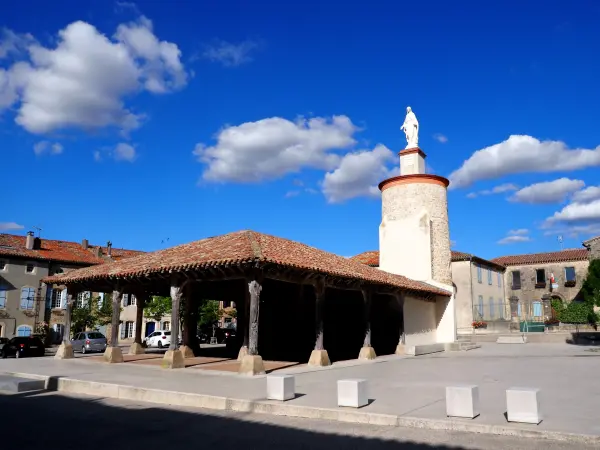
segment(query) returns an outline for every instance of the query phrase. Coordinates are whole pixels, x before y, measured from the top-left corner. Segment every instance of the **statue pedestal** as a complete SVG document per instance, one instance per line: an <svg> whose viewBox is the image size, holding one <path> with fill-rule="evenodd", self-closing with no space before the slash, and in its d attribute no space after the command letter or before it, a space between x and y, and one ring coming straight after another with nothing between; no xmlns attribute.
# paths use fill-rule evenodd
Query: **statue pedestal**
<svg viewBox="0 0 600 450"><path fill-rule="evenodd" d="M413 148L405 149L399 152L400 160L400 174L404 175L425 174L425 161L426 155L420 148L417 147Z"/></svg>

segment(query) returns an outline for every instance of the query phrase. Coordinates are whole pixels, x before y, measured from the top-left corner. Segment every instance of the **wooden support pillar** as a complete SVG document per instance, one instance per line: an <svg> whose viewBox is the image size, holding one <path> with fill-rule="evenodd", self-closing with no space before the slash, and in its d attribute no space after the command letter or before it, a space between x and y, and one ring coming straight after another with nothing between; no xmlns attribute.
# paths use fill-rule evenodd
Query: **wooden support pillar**
<svg viewBox="0 0 600 450"><path fill-rule="evenodd" d="M257 375L265 373L264 365L261 357L258 353L259 313L260 295L262 287L258 279L255 278L248 283L248 288L250 296L249 332L248 354L242 358L239 371L240 374L251 375Z"/></svg>
<svg viewBox="0 0 600 450"><path fill-rule="evenodd" d="M405 297L403 293L399 293L395 295L395 297L398 303L400 314L399 342L398 343L397 348L395 353L399 355L405 355L405 322L404 309Z"/></svg>
<svg viewBox="0 0 600 450"><path fill-rule="evenodd" d="M324 319L323 315L324 309L325 294L326 288L323 280L319 280L314 284L315 300L315 329L316 337L314 350L312 352L308 364L312 366L326 366L331 365L327 351L324 348Z"/></svg>
<svg viewBox="0 0 600 450"><path fill-rule="evenodd" d="M134 343L130 346L129 353L131 355L145 354L145 350L142 344L143 311L149 296L144 292L137 292L135 293L136 301L136 315Z"/></svg>
<svg viewBox="0 0 600 450"><path fill-rule="evenodd" d="M183 316L182 325L183 323L182 335L183 345L179 349L182 353L184 358L193 358L200 349L197 337L197 309L198 311L193 293L192 285L191 283L186 286L185 293L182 297L183 305Z"/></svg>
<svg viewBox="0 0 600 450"><path fill-rule="evenodd" d="M237 321L237 334L238 344L241 340L241 345L239 350L237 359L240 361L248 354L249 334L249 319L250 297L250 293L245 283L243 284L243 300L240 302L236 302L238 312Z"/></svg>
<svg viewBox="0 0 600 450"><path fill-rule="evenodd" d="M178 348L179 335L180 317L179 311L181 302L182 292L182 284L180 284L176 278L173 278L171 285L170 292L172 301L171 322L171 340L169 349L165 354L162 364L162 368L168 368L172 369L185 367L184 357L182 353Z"/></svg>
<svg viewBox="0 0 600 450"><path fill-rule="evenodd" d="M116 286L113 291L112 296L112 310L111 333L111 342L109 347L105 350L104 357L105 361L109 363L123 363L123 357L121 349L118 345L120 314L121 303L123 294L123 289L118 286Z"/></svg>
<svg viewBox="0 0 600 450"><path fill-rule="evenodd" d="M371 290L363 288L361 291L362 293L364 304L365 333L363 344L363 346L360 351L358 359L365 360L371 360L376 358L376 354L373 347L371 345L371 316L372 294Z"/></svg>
<svg viewBox="0 0 600 450"><path fill-rule="evenodd" d="M62 342L55 355L55 359L72 359L74 356L73 348L71 342L71 330L72 314L74 298L76 298L77 293L71 288L67 288L67 297L64 329Z"/></svg>

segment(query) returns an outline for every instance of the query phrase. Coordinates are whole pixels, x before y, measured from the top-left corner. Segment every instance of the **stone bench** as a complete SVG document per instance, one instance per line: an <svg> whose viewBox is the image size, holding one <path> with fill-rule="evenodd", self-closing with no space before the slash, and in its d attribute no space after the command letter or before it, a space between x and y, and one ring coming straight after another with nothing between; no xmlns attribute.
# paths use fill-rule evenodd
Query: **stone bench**
<svg viewBox="0 0 600 450"><path fill-rule="evenodd" d="M286 401L295 398L295 378L291 375L267 375L267 400L273 400Z"/></svg>
<svg viewBox="0 0 600 450"><path fill-rule="evenodd" d="M338 406L358 408L368 404L367 389L367 380L361 379L346 379L337 381Z"/></svg>
<svg viewBox="0 0 600 450"><path fill-rule="evenodd" d="M446 412L448 417L460 417L473 419L479 415L479 390L477 385L466 385L460 386L456 386L450 386L446 387Z"/></svg>
<svg viewBox="0 0 600 450"><path fill-rule="evenodd" d="M31 391L44 390L45 388L45 380L37 380L17 377L2 375L0 375L0 391L16 393Z"/></svg>
<svg viewBox="0 0 600 450"><path fill-rule="evenodd" d="M405 346L405 354L415 356L445 351L445 343L436 343L434 344L429 344L410 346Z"/></svg>
<svg viewBox="0 0 600 450"><path fill-rule="evenodd" d="M542 420L539 405L539 389L521 388L511 388L506 390L506 396L507 418L508 422L514 422L534 424L539 424Z"/></svg>

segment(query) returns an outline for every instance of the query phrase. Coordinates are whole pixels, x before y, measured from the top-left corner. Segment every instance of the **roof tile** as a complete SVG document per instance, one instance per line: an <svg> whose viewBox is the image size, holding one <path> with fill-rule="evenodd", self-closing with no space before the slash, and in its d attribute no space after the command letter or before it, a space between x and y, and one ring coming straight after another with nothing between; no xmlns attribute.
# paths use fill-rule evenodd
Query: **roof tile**
<svg viewBox="0 0 600 450"><path fill-rule="evenodd" d="M136 276L165 271L190 270L235 263L253 262L274 263L286 266L349 279L357 279L373 283L387 285L425 293L448 296L448 292L428 284L366 266L355 261L294 241L252 231L239 231L137 256L98 266L80 269L57 276L47 278L43 281L51 283L65 283L113 277Z"/></svg>
<svg viewBox="0 0 600 450"><path fill-rule="evenodd" d="M588 260L588 251L585 247L581 249L566 249L561 251L540 253L504 256L492 259L491 261L505 266L552 263L561 262Z"/></svg>

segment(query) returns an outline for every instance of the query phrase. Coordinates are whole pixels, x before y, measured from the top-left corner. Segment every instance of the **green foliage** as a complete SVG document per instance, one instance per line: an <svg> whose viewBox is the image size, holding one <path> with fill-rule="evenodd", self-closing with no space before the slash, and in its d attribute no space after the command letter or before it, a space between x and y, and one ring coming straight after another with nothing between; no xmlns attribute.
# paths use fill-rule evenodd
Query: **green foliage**
<svg viewBox="0 0 600 450"><path fill-rule="evenodd" d="M157 322L161 320L162 317L166 316L170 316L172 308L172 301L171 297L153 296L151 300L148 302L144 308L144 316Z"/></svg>
<svg viewBox="0 0 600 450"><path fill-rule="evenodd" d="M215 300L203 300L200 306L199 311L199 325L204 326L211 325L217 322L222 317L223 311L219 307L219 301Z"/></svg>
<svg viewBox="0 0 600 450"><path fill-rule="evenodd" d="M587 275L581 290L584 300L587 304L600 306L600 259L595 259L590 262Z"/></svg>
<svg viewBox="0 0 600 450"><path fill-rule="evenodd" d="M96 311L96 321L97 325L102 326L109 325L112 321L112 294L104 294L104 300L98 308L98 304L100 300L99 298L95 298L93 301L97 308Z"/></svg>
<svg viewBox="0 0 600 450"><path fill-rule="evenodd" d="M574 301L566 305L560 300L552 300L552 307L561 323L572 324L583 324L594 323L597 321L597 317L593 310L593 305L586 302L576 302Z"/></svg>
<svg viewBox="0 0 600 450"><path fill-rule="evenodd" d="M232 318L237 318L237 309L232 307L230 307L222 310L222 315L226 315Z"/></svg>
<svg viewBox="0 0 600 450"><path fill-rule="evenodd" d="M94 312L93 303L92 298L80 306L76 306L76 302L75 302L72 310L71 321L71 330L74 332L79 332L84 331L89 328L93 328L96 323L96 318Z"/></svg>

